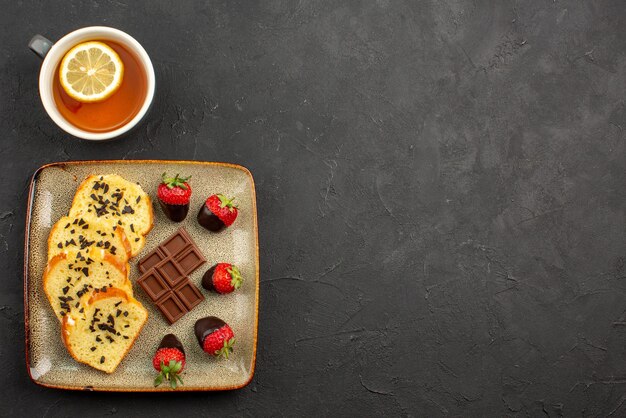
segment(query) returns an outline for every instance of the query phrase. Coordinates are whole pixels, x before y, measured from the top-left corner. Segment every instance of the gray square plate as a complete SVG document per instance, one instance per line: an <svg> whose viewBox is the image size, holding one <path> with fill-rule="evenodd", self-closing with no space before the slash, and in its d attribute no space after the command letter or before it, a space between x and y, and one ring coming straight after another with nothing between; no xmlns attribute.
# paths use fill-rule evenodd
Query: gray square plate
<svg viewBox="0 0 626 418"><path fill-rule="evenodd" d="M137 161L118 161L88 161L53 163L40 168L32 177L25 228L24 280L26 355L27 369L33 381L44 386L64 389L108 391L170 391L166 385L155 388L153 382L156 372L152 366L152 357L162 337L173 332L182 342L186 352L186 370L182 375L185 385L176 390L199 391L238 389L249 383L254 374L258 319L259 285L258 233L254 180L249 171L241 166L223 163L155 160ZM134 296L149 310L149 318L133 347L114 373L107 374L78 363L67 352L60 337L60 326L42 289L42 276L46 265L47 239L51 226L68 212L76 189L82 180L90 174L118 174L130 181L138 182L154 201L154 227L147 237L146 245L141 253L130 261ZM202 291L206 299L171 327L136 282L139 275L136 262L181 226L184 226L205 256L208 262L191 274L190 278ZM182 223L175 223L166 218L157 202L156 191L163 172L192 176L190 183L193 190L188 217ZM212 358L202 351L193 333L195 320L208 315L218 316L232 327L237 340L234 352L228 360ZM214 192L236 197L239 209L238 218L232 226L217 234L208 232L197 223L196 216L205 199ZM201 279L206 269L219 262L229 262L238 265L244 278L243 287L228 295L218 295L201 289Z"/></svg>

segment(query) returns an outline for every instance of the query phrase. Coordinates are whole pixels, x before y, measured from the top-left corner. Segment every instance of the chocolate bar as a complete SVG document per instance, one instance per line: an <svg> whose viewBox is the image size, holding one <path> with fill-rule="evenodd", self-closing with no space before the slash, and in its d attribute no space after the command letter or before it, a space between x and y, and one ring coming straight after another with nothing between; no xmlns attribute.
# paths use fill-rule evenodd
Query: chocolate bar
<svg viewBox="0 0 626 418"><path fill-rule="evenodd" d="M206 260L199 249L185 229L182 227L168 238L154 250L139 261L138 266L140 272L144 273L157 264L167 258L174 258L183 269L185 275L188 275L206 262Z"/></svg>
<svg viewBox="0 0 626 418"><path fill-rule="evenodd" d="M204 300L204 297L198 288L189 280L188 275L207 261L186 230L182 227L137 263L141 275L137 282L156 305L171 325Z"/></svg>

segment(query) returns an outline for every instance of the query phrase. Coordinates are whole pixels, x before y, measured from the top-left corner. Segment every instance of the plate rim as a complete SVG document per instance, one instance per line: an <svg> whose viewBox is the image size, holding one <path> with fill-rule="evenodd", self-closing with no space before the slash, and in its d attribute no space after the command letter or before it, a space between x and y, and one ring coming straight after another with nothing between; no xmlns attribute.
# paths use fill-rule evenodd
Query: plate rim
<svg viewBox="0 0 626 418"><path fill-rule="evenodd" d="M23 292L24 306L25 354L25 364L28 376L32 382L38 386L55 389L75 391L104 392L160 392L197 392L224 391L240 389L248 385L255 375L258 338L258 330L260 278L258 219L257 208L256 189L254 179L249 169L241 165L232 163L188 160L166 160L154 159L138 160L134 159L124 160L114 159L112 160L78 160L51 162L43 165L36 169L30 179L26 210L24 234ZM196 386L192 387L180 386L175 390L164 387L133 388L127 387L66 386L61 384L45 383L34 378L32 374L29 360L30 340L28 284L29 271L31 222L35 189L38 177L45 169L70 165L122 164L184 164L213 166L236 169L244 172L250 181L252 192L253 225L255 248L255 294L256 302L254 318L253 352L251 368L248 379L241 384L230 386L217 387L209 386Z"/></svg>

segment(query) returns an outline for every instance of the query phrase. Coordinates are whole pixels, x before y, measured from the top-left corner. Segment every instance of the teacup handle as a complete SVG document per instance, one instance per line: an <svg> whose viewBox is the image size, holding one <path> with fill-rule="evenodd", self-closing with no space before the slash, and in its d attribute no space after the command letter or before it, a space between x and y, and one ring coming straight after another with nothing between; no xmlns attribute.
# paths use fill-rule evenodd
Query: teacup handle
<svg viewBox="0 0 626 418"><path fill-rule="evenodd" d="M53 45L53 42L41 35L37 34L32 37L28 45L31 50L43 60Z"/></svg>

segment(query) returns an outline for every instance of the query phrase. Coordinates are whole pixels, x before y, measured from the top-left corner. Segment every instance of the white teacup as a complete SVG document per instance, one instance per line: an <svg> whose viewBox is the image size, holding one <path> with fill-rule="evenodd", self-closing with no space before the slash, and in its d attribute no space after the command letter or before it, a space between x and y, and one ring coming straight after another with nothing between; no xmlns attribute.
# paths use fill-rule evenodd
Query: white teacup
<svg viewBox="0 0 626 418"><path fill-rule="evenodd" d="M74 136L83 139L97 141L106 140L118 137L128 132L142 120L149 110L154 97L155 87L155 74L150 58L142 46L132 37L124 32L114 28L99 26L80 28L66 35L54 44L41 35L35 35L29 43L29 47L39 56L43 59L39 79L39 88L41 100L46 111L51 118L61 129ZM102 40L109 40L121 44L135 55L145 70L147 82L147 91L142 106L134 118L124 125L116 129L105 132L89 132L75 126L66 120L58 109L53 96L53 83L57 66L69 49L82 42L95 39Z"/></svg>

